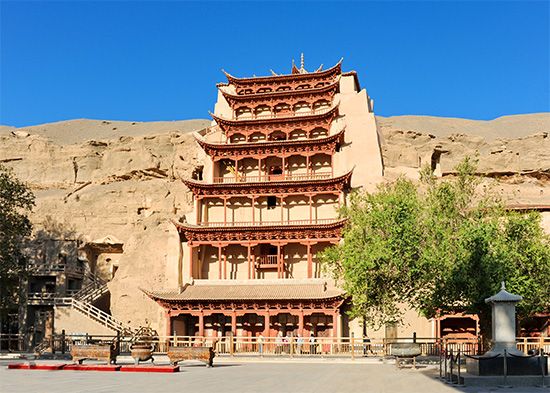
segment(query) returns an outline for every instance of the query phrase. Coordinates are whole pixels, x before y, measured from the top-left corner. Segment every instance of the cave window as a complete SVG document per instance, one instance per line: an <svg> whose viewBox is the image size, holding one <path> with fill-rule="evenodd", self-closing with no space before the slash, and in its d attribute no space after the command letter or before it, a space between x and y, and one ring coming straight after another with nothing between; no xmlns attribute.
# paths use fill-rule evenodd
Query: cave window
<svg viewBox="0 0 550 393"><path fill-rule="evenodd" d="M267 199L267 208L270 209L274 209L277 205L277 200L276 196L268 196Z"/></svg>
<svg viewBox="0 0 550 393"><path fill-rule="evenodd" d="M199 167L195 167L192 173L192 176L191 176L193 180L199 180L199 181L203 180L203 166L197 166Z"/></svg>
<svg viewBox="0 0 550 393"><path fill-rule="evenodd" d="M431 157L431 167L432 173L436 176L441 176L441 164L440 166L441 152L439 151L434 151Z"/></svg>

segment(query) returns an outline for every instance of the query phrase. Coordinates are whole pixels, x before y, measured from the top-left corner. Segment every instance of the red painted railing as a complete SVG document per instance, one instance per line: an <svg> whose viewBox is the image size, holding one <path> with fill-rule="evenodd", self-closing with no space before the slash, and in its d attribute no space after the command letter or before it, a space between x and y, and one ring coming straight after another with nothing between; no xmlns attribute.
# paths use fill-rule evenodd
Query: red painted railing
<svg viewBox="0 0 550 393"><path fill-rule="evenodd" d="M275 268L278 264L278 256L276 255L264 255L257 257L256 261L259 268Z"/></svg>
<svg viewBox="0 0 550 393"><path fill-rule="evenodd" d="M313 115L323 114L328 112L334 108L332 107L324 107L319 109L300 112L291 111L269 112L263 112L256 114L245 112L248 114L237 116L233 115L233 120L248 120L255 119L278 118L284 118L304 116Z"/></svg>
<svg viewBox="0 0 550 393"><path fill-rule="evenodd" d="M330 219L318 219L290 220L266 221L247 221L225 222L211 222L213 221L203 222L199 223L198 225L206 227L236 227L259 226L265 226L288 225L305 225L326 224L335 223L341 220L337 218L332 218Z"/></svg>
<svg viewBox="0 0 550 393"><path fill-rule="evenodd" d="M237 175L239 176L223 177L214 177L213 180L214 183L231 183L254 182L284 181L295 181L312 180L329 179L334 176L332 172L322 172L324 173L306 174L279 174L281 175L268 174L261 176L249 176L242 174Z"/></svg>

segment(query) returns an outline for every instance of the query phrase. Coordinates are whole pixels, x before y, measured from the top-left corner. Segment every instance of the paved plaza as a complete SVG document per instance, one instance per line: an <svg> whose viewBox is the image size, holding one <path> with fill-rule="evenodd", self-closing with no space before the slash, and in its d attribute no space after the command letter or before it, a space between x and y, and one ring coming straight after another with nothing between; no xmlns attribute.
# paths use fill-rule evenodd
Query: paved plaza
<svg viewBox="0 0 550 393"><path fill-rule="evenodd" d="M381 393L459 393L463 392L474 393L498 392L523 393L548 392L548 389L532 388L499 389L495 388L462 388L446 385L437 379L437 368L429 367L416 370L405 369L399 370L392 364L384 364L376 361L355 363L333 360L317 361L313 363L301 361L271 361L266 360L250 361L225 358L217 360L215 368L209 369L198 363L189 362L183 365L180 373L170 374L103 372L12 370L6 368L8 361L0 361L0 393L23 392L41 393L56 392L102 392L139 392L240 393L254 392L271 393L289 392L296 393L317 392L343 393L356 392ZM54 364L60 361L49 361Z"/></svg>

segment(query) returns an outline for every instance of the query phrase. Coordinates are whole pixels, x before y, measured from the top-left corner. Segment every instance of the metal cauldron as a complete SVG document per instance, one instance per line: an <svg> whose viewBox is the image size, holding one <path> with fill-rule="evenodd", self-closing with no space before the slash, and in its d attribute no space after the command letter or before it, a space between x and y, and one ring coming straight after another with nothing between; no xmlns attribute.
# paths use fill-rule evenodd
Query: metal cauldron
<svg viewBox="0 0 550 393"><path fill-rule="evenodd" d="M151 360L151 362L154 362L153 353L153 345L146 343L135 343L130 346L130 350L131 356L134 360L135 364L138 365L140 361L146 361Z"/></svg>

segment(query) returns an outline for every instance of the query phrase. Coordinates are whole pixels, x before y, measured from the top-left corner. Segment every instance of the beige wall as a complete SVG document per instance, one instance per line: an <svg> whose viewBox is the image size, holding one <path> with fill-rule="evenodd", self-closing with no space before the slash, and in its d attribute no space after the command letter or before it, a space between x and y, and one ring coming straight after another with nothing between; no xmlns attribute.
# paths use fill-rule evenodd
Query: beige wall
<svg viewBox="0 0 550 393"><path fill-rule="evenodd" d="M382 180L383 168L379 137L374 113L369 112L369 100L366 90L355 92L352 75L340 78L340 93L336 95L335 100L339 100L340 115L344 117L346 127L345 136L345 144L338 156L337 169L343 171L348 170L355 166L352 181L352 187L369 187Z"/></svg>
<svg viewBox="0 0 550 393"><path fill-rule="evenodd" d="M239 245L230 245L222 249L222 280L223 278L223 262L224 254L227 258L227 280L247 280L248 276L247 247ZM194 272L194 279L201 279L218 280L220 267L217 246L204 245L200 247L200 259L198 254L195 255ZM283 258L288 267L288 272L285 278L302 279L307 278L307 246L299 244L291 243L282 247ZM323 277L321 267L315 254L330 245L327 243L321 243L311 246L312 258L313 277ZM263 269L257 274L256 279L277 279L277 273L276 269ZM259 256L263 254L259 245L251 248L251 254L254 260ZM183 271L187 274L185 266ZM197 248L193 249L197 252Z"/></svg>
<svg viewBox="0 0 550 393"><path fill-rule="evenodd" d="M284 221L295 220L308 220L310 217L309 198L305 196L293 195L285 197L282 208L278 197L275 208L268 206L268 197L264 196L258 197L255 201L254 207L252 207L252 199L245 197L232 197L227 199L225 217L228 223L251 222L254 209L254 222L281 221L281 208L283 211L282 216ZM312 197L312 207L311 211L313 220L320 219L338 218L338 196L331 194L319 194ZM202 222L224 222L224 203L222 198L204 198L201 203L202 207L202 214L200 218Z"/></svg>
<svg viewBox="0 0 550 393"><path fill-rule="evenodd" d="M121 254L122 253L101 253L97 255L96 265L96 269L95 273L104 280L109 281L112 279L115 265L118 268L118 264Z"/></svg>
<svg viewBox="0 0 550 393"><path fill-rule="evenodd" d="M91 335L112 335L116 334L116 331L109 329L95 321L89 318L80 312L70 307L54 307L54 316L55 320L54 325L54 330L56 334L60 334L64 329L66 334L72 334L87 333Z"/></svg>

